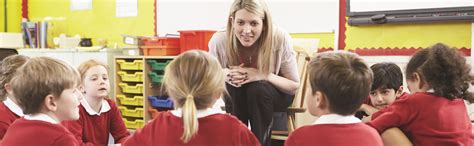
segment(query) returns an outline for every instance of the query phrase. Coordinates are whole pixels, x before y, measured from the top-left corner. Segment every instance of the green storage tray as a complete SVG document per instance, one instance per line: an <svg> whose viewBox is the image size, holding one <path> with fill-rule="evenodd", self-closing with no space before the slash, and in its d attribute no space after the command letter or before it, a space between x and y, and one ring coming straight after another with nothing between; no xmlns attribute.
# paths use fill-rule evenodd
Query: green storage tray
<svg viewBox="0 0 474 146"><path fill-rule="evenodd" d="M150 78L152 84L161 84L163 80L163 75L159 75L155 72L149 72L148 74Z"/></svg>
<svg viewBox="0 0 474 146"><path fill-rule="evenodd" d="M173 60L168 60L164 62L160 62L157 60L147 60L147 62L150 66L151 70L158 71L164 71L165 67Z"/></svg>

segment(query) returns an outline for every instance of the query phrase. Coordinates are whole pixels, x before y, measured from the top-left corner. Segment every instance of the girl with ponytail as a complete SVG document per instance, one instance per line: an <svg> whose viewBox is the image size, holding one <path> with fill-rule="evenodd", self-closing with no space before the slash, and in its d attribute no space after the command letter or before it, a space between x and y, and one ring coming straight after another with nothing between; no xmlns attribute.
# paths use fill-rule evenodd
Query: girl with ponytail
<svg viewBox="0 0 474 146"><path fill-rule="evenodd" d="M211 108L214 103L226 92L225 85L225 76L223 71L216 58L205 52L196 50L191 50L182 54L175 59L166 67L164 77L164 86L168 94L176 105L176 109L170 112L160 112L157 117L143 127L122 144L123 146L131 145L151 145L170 145L177 146L194 145L221 146L260 145L258 141L245 125L236 118L232 116Z"/></svg>

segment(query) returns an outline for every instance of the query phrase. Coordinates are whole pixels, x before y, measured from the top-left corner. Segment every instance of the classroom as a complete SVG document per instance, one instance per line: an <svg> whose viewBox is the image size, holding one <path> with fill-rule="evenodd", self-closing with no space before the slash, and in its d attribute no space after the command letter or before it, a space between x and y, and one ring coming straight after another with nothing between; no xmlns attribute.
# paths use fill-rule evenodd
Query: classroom
<svg viewBox="0 0 474 146"><path fill-rule="evenodd" d="M414 145L474 145L474 79L473 47L474 35L474 0L224 0L0 0L0 113L0 145L247 145L284 146L301 145L382 145L391 146ZM53 129L57 130L26 142L19 139L42 129ZM25 132L13 133L10 129L24 130ZM37 130L25 130L29 125ZM29 70L41 66L46 69Z"/></svg>

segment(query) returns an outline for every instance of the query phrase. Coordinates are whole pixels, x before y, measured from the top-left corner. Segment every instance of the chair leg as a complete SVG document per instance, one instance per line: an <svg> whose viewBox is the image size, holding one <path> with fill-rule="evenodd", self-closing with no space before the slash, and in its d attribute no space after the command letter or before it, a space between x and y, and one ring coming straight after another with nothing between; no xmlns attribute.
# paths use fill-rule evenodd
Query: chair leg
<svg viewBox="0 0 474 146"><path fill-rule="evenodd" d="M294 131L296 127L295 126L295 115L293 114L289 114L288 117L288 134L289 134Z"/></svg>

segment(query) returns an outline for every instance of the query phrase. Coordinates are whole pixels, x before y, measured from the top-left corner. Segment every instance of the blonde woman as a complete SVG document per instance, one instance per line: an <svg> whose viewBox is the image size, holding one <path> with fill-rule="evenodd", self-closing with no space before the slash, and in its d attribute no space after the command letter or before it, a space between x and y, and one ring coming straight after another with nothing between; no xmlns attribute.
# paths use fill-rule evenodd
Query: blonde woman
<svg viewBox="0 0 474 146"><path fill-rule="evenodd" d="M270 129L273 117L273 112L286 111L287 107L291 104L294 95L298 87L299 78L297 72L297 68L296 61L289 34L285 32L281 29L273 26L271 16L264 0L235 0L231 7L228 19L227 27L226 31L222 31L216 32L209 42L210 53L217 57L225 71L226 77L227 87L230 97L225 98L226 104L226 111L231 113L239 118L242 122L246 124L250 121L251 129L263 145L268 145L270 141Z"/></svg>
<svg viewBox="0 0 474 146"><path fill-rule="evenodd" d="M173 100L177 109L170 112L160 112L154 120L145 125L143 129L137 131L121 145L126 146L134 146L138 145L143 146L157 146L161 145L166 146L183 146L187 145L212 146L220 146L224 145L229 146L259 146L258 140L255 137L239 120L232 116L220 112L211 108L214 103L220 98L225 91L225 79L223 71L214 57L205 52L201 51L193 50L180 55L165 68L164 84L169 95Z"/></svg>

